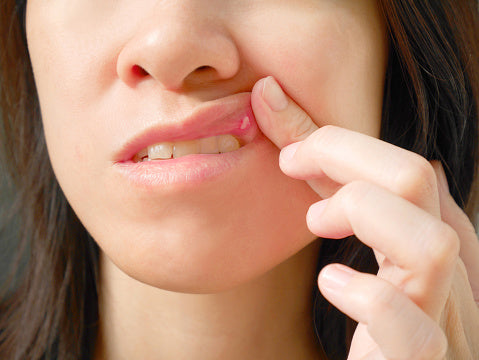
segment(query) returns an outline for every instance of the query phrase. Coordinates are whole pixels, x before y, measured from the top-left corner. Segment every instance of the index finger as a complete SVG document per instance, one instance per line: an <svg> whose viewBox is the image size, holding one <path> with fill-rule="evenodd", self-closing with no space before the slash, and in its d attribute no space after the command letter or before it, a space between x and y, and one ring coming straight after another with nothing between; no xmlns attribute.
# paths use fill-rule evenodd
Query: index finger
<svg viewBox="0 0 479 360"><path fill-rule="evenodd" d="M335 181L344 185L356 180L367 181L381 186L411 202L439 218L440 218L439 199L436 175L431 163L416 153L399 147L368 135L336 126L327 125L322 127L304 141L290 145L282 150L280 158L280 165L283 172L292 177L299 179L307 180L324 174Z"/></svg>
<svg viewBox="0 0 479 360"><path fill-rule="evenodd" d="M435 173L430 163L419 155L367 135L334 126L324 126L320 129L303 109L287 96L272 76L259 80L253 89L251 101L259 127L270 140L281 149L290 146L282 151L282 156L289 148L289 153L293 153L294 161L280 161L281 170L289 176L307 181L314 190L324 197L330 191L320 192L326 183L328 188L335 189L354 180L364 180L373 182L386 188L410 201L440 218L438 193ZM321 181L320 186L314 186L316 181ZM281 156L283 160L287 157Z"/></svg>
<svg viewBox="0 0 479 360"><path fill-rule="evenodd" d="M271 75L262 79L256 83L252 91L251 103L254 112L257 119L258 125L262 132L280 149L292 143L304 140L311 134L319 128L304 110L303 110L292 100L286 96L279 85Z"/></svg>

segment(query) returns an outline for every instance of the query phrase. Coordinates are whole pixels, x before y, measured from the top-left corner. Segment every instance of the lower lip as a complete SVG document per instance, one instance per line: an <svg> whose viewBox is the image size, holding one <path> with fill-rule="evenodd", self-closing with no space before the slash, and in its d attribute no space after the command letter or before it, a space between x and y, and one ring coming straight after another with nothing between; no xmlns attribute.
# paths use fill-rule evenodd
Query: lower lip
<svg viewBox="0 0 479 360"><path fill-rule="evenodd" d="M256 151L255 148L260 145L259 143L264 141L263 136L259 135L251 142L235 151L219 154L193 154L174 159L164 160L157 160L141 162L136 163L131 161L127 162L117 163L114 166L132 185L144 188L164 187L170 185L197 185L220 178L237 168L247 159L249 154Z"/></svg>

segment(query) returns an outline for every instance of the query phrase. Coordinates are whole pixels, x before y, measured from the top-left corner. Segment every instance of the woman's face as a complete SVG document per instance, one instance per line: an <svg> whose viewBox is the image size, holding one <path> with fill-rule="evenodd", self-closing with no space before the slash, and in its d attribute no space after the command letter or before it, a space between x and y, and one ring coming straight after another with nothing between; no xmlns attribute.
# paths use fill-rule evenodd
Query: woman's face
<svg viewBox="0 0 479 360"><path fill-rule="evenodd" d="M87 229L108 257L123 271L142 282L174 291L206 292L226 289L263 274L298 251L315 238L306 227L306 210L318 197L305 182L286 177L278 167L278 149L257 129L250 105L250 91L257 80L268 75L274 76L288 94L313 118L317 125L334 124L375 136L379 136L387 45L385 28L376 0L135 0L29 0L27 7L27 38L42 111L45 134L53 168L66 197ZM171 146L175 147L175 159L142 161L150 144L150 158L170 156ZM214 148L219 140L226 142L225 149ZM184 141L209 138L221 134L229 136L190 142ZM223 154L181 155L209 151ZM238 138L241 148L232 152L236 145Z"/></svg>

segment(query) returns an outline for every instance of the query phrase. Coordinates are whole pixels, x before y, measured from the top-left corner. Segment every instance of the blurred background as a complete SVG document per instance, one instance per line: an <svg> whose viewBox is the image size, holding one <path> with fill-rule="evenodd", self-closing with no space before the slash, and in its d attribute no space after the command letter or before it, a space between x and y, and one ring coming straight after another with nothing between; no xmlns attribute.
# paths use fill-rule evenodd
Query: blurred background
<svg viewBox="0 0 479 360"><path fill-rule="evenodd" d="M5 223L9 216L10 205L13 197L12 195L13 191L9 184L0 160L0 284L3 284L8 271L15 245L15 228L19 226L17 219L13 218L11 222Z"/></svg>

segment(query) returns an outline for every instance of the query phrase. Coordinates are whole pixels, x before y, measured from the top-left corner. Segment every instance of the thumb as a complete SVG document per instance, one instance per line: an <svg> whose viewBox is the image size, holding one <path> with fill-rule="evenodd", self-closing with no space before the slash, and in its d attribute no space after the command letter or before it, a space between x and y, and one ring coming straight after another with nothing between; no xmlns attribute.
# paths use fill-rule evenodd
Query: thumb
<svg viewBox="0 0 479 360"><path fill-rule="evenodd" d="M251 98L251 104L259 127L264 134L280 149L292 143L304 140L306 138L318 128L306 112L302 109L292 100L286 95L280 86L271 75L258 81L253 88Z"/></svg>

